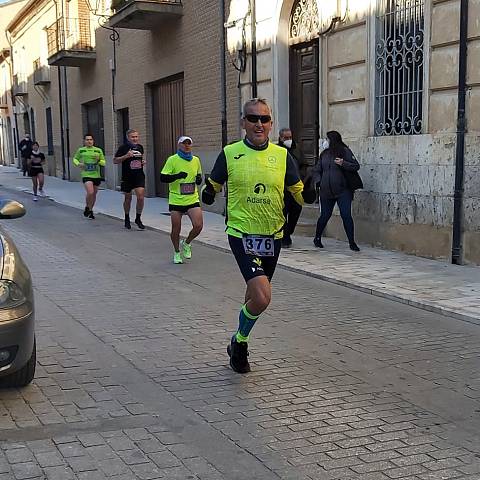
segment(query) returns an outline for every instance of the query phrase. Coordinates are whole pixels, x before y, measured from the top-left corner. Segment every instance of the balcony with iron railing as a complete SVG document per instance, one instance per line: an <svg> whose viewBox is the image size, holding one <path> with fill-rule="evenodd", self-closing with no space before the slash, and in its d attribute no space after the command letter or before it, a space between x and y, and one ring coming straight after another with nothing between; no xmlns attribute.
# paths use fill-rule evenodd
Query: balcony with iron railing
<svg viewBox="0 0 480 480"><path fill-rule="evenodd" d="M109 21L110 26L114 27L144 30L151 30L156 29L167 23L180 19L183 14L183 6L181 0L112 0L112 6L113 14Z"/></svg>
<svg viewBox="0 0 480 480"><path fill-rule="evenodd" d="M80 67L91 63L96 60L96 55L93 38L94 38L94 29L89 18L71 18L61 17L53 24L47 28L48 64L56 66L69 66Z"/></svg>
<svg viewBox="0 0 480 480"><path fill-rule="evenodd" d="M13 79L12 92L14 96L24 96L28 94L28 88L27 90L28 84L27 75L22 73L18 73L18 74L13 75Z"/></svg>
<svg viewBox="0 0 480 480"><path fill-rule="evenodd" d="M50 84L50 66L42 64L40 59L36 59L33 63L33 75L34 85L46 85Z"/></svg>

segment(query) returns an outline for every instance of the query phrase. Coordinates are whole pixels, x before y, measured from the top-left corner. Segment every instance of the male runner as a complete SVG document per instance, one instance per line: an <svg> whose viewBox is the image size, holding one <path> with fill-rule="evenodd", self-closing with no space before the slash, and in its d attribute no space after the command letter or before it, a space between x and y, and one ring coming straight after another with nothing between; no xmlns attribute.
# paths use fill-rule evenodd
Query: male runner
<svg viewBox="0 0 480 480"><path fill-rule="evenodd" d="M315 198L315 192L305 191L294 161L286 149L269 142L269 136L272 126L271 109L264 99L255 98L247 101L243 107L242 126L247 134L244 140L226 146L220 154L202 192L202 201L207 204L212 204L216 194L221 190L223 183L227 184L227 210L226 229L230 246L247 285L245 301L239 315L239 326L227 349L232 369L239 373L246 373L250 371L248 359L248 347L249 335L258 317L269 305L271 298L271 287L270 282L274 273L281 247L281 241L285 219L283 211L284 207L284 187L288 190L300 205L304 200L311 204Z"/></svg>
<svg viewBox="0 0 480 480"><path fill-rule="evenodd" d="M100 167L106 165L104 154L101 148L94 146L94 139L92 135L87 133L84 137L84 146L78 149L73 158L73 164L81 169L81 176L86 192L86 204L83 215L91 219L95 219L93 208L95 204L99 186L102 180L101 176Z"/></svg>
<svg viewBox="0 0 480 480"><path fill-rule="evenodd" d="M121 190L124 194L124 201L123 203L125 216L124 227L131 230L130 212L132 197L132 189L136 194L136 215L135 222L139 229L143 230L145 227L141 220L141 215L144 207L145 189L145 176L143 168L146 162L144 158L144 147L139 143L139 134L137 130L131 129L126 132L127 142L119 147L113 160L114 164L122 164L122 173Z"/></svg>
<svg viewBox="0 0 480 480"><path fill-rule="evenodd" d="M184 258L188 259L192 258L191 243L200 233L203 227L203 219L197 187L202 181L202 172L200 159L192 154L192 148L193 142L190 136L181 136L177 141L178 148L176 153L168 158L161 172L160 180L169 184L169 208L171 220L171 239L174 249L173 263L178 264L183 263L182 254ZM188 215L192 224L192 228L186 239L180 243L181 222L184 214Z"/></svg>

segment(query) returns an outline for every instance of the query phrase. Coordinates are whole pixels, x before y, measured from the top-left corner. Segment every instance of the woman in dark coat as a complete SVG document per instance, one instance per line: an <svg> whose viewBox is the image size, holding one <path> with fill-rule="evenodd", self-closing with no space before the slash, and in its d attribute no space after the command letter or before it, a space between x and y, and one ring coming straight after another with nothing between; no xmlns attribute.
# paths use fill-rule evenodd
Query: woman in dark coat
<svg viewBox="0 0 480 480"><path fill-rule="evenodd" d="M324 149L314 169L313 176L314 182L319 189L319 193L321 208L321 214L317 222L316 233L314 240L314 245L319 248L323 248L321 237L326 226L333 212L335 204L339 206L340 213L351 250L359 252L359 248L355 242L354 235L354 224L351 212L351 206L353 198L353 191L349 188L344 171L354 172L359 170L360 166L354 155L347 145L343 143L340 133L336 131L329 131L327 134L327 139L324 143Z"/></svg>

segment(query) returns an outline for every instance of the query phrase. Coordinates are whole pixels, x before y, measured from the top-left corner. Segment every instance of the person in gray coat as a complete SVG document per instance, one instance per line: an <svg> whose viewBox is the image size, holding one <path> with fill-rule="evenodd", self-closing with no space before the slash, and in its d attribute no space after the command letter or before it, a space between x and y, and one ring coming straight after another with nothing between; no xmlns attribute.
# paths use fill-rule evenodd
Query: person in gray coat
<svg viewBox="0 0 480 480"><path fill-rule="evenodd" d="M329 131L323 145L323 150L313 172L313 180L318 189L321 208L321 213L317 223L314 244L317 248L324 248L321 239L324 230L333 212L335 204L339 206L340 213L351 250L356 251L360 250L354 240L354 224L351 212L351 206L354 192L350 189L345 175L346 171L355 172L359 170L360 166L353 153L343 141L339 131Z"/></svg>

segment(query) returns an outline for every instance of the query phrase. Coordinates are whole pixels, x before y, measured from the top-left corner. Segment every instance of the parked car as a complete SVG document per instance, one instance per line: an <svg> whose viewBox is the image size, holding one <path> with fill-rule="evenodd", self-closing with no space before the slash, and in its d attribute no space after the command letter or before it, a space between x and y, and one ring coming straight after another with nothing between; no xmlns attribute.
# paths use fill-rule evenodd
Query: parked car
<svg viewBox="0 0 480 480"><path fill-rule="evenodd" d="M20 387L28 385L33 380L36 364L36 349L34 325L34 301L31 277L29 270L23 261L12 239L0 227L0 387ZM11 219L23 216L26 212L22 204L12 200L0 200L0 219Z"/></svg>

